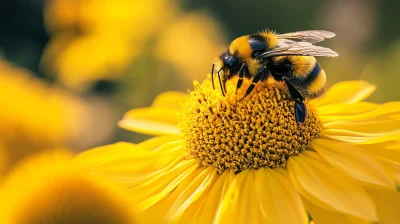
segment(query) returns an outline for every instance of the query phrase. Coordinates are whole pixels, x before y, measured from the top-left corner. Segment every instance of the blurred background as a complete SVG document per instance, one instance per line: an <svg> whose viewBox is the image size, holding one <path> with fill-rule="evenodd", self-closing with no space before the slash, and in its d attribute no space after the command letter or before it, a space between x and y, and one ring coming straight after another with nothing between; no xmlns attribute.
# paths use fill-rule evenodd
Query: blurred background
<svg viewBox="0 0 400 224"><path fill-rule="evenodd" d="M396 1L355 0L319 1L315 0L291 1L287 0L245 1L181 0L155 0L151 1L131 0L0 0L0 176L22 158L32 153L50 148L66 148L77 152L93 147L119 141L139 142L149 137L122 130L116 125L126 111L133 108L149 106L156 95L167 90L187 91L192 88L193 79L202 80L210 70L213 61L235 37L256 32L266 28L282 33L304 30L323 29L335 32L338 36L321 44L338 52L340 57L318 59L328 76L328 87L341 80L363 79L378 85L378 90L369 100L375 102L399 100L400 64L400 29L398 25L400 2Z"/></svg>

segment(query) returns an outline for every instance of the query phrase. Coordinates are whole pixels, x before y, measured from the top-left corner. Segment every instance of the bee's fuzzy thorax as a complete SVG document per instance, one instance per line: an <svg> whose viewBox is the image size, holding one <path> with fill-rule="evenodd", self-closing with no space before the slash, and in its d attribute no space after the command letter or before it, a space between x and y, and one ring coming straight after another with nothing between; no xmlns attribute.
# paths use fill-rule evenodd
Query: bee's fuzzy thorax
<svg viewBox="0 0 400 224"><path fill-rule="evenodd" d="M260 35L264 37L266 41L267 49L271 49L275 48L278 42L278 38L275 32L273 31L266 30L268 31L261 32Z"/></svg>

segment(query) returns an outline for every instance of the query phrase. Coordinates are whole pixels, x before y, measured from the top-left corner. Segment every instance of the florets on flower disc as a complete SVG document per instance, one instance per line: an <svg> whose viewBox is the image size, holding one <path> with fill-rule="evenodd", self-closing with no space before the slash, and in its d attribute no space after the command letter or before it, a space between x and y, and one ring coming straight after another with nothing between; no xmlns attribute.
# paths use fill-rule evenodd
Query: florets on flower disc
<svg viewBox="0 0 400 224"><path fill-rule="evenodd" d="M180 125L188 157L194 157L201 160L202 165L216 167L220 173L231 168L236 172L249 168L257 169L261 167L285 167L288 158L297 154L305 149L315 137L319 136L321 127L315 109L306 103L307 111L306 121L302 124L296 122L294 114L294 102L288 93L285 85L272 80L258 83L250 95L241 99L252 80L245 79L243 85L236 95L236 88L237 78L233 78L226 83L226 96L224 97L218 89L214 90L210 79L200 83L194 82L195 90L191 92L188 100L184 103Z"/></svg>

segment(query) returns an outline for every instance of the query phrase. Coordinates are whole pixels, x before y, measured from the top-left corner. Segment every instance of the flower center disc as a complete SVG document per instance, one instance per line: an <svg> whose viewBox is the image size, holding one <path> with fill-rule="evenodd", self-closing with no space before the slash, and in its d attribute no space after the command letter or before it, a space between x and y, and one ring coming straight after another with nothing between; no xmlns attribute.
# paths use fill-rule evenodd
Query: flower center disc
<svg viewBox="0 0 400 224"><path fill-rule="evenodd" d="M321 126L318 118L315 109L306 103L307 113L305 122L301 124L296 122L294 114L294 107L295 103L290 97L284 84L271 79L258 83L250 95L242 99L247 88L252 81L245 78L242 86L236 96L236 88L237 78L231 78L226 84L226 97L222 96L218 81L215 84L215 91L209 79L201 83L194 82L195 91L190 92L190 98L184 103L181 116L180 127L183 134L183 139L188 158L198 158L204 166L214 166L220 173L226 170L233 169L236 173L248 168L257 169L261 167L275 168L280 167L285 167L289 157L296 155L307 147L312 139L319 136Z"/></svg>

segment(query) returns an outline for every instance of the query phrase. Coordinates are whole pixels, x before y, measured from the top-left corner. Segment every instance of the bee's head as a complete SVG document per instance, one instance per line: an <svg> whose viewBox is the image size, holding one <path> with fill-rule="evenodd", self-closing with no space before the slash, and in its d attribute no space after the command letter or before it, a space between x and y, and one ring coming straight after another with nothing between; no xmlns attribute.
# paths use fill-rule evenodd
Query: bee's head
<svg viewBox="0 0 400 224"><path fill-rule="evenodd" d="M220 62L225 73L225 76L230 76L231 74L235 74L240 69L241 63L240 59L235 55L230 54L228 50L219 56Z"/></svg>

